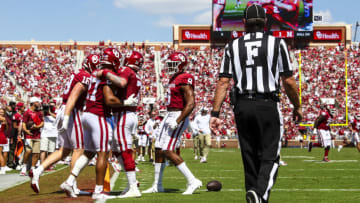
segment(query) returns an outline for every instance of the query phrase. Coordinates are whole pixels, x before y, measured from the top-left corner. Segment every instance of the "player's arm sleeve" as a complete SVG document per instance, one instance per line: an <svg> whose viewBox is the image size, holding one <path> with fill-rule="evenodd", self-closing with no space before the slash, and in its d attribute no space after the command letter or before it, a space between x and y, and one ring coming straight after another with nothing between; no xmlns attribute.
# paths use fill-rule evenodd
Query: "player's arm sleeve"
<svg viewBox="0 0 360 203"><path fill-rule="evenodd" d="M230 49L232 44L227 44L224 50L222 61L219 74L219 78L221 77L232 78L232 73L233 69L232 65Z"/></svg>
<svg viewBox="0 0 360 203"><path fill-rule="evenodd" d="M279 52L278 61L279 71L281 76L292 76L293 74L293 70L290 59L289 54L286 43L285 42L283 39L280 39L279 46Z"/></svg>

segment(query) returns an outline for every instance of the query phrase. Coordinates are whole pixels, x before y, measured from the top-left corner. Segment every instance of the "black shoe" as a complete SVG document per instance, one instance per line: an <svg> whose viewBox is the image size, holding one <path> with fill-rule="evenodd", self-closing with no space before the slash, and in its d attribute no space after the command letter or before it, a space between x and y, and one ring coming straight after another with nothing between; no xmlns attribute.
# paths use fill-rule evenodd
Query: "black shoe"
<svg viewBox="0 0 360 203"><path fill-rule="evenodd" d="M246 197L247 203L259 203L261 202L260 199L254 190L248 190L246 193Z"/></svg>
<svg viewBox="0 0 360 203"><path fill-rule="evenodd" d="M311 152L313 145L313 143L311 142L309 142L308 147L308 151Z"/></svg>

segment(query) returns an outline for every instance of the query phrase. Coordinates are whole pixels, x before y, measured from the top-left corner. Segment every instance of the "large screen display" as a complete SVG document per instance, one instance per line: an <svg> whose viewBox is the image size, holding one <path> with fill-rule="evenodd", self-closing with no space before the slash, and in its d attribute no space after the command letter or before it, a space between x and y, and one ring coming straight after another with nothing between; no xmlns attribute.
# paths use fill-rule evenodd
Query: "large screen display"
<svg viewBox="0 0 360 203"><path fill-rule="evenodd" d="M249 5L254 4L260 5L265 9L267 16L266 31L292 31L296 34L293 36L305 37L309 37L313 29L313 22L312 18L313 14L313 0L213 0L213 31L238 31L240 32L245 30L243 21L245 8Z"/></svg>

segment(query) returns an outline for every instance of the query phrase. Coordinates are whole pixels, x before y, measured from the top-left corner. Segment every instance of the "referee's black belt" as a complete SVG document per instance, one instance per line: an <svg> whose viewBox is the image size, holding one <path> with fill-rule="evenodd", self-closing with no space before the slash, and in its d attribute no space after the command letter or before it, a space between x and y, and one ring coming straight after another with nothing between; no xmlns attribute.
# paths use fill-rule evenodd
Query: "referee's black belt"
<svg viewBox="0 0 360 203"><path fill-rule="evenodd" d="M256 100L270 100L275 102L279 102L280 101L278 93L245 93L243 94L238 94L236 95L237 99L241 99Z"/></svg>

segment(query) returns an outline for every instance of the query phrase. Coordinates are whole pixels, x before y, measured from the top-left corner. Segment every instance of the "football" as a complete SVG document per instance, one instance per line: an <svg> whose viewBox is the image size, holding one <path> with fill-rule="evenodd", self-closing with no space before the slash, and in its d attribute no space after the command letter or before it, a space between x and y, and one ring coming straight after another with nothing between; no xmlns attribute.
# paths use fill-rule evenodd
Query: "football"
<svg viewBox="0 0 360 203"><path fill-rule="evenodd" d="M213 181L209 181L207 184L207 190L210 191L220 191L222 187L222 185L219 181L215 180L211 180Z"/></svg>
<svg viewBox="0 0 360 203"><path fill-rule="evenodd" d="M26 125L27 130L31 130L30 129L34 124L34 122L32 121L28 121L26 124Z"/></svg>

